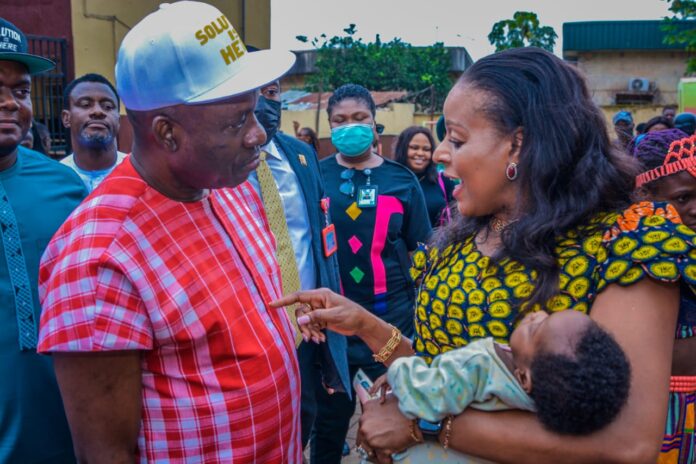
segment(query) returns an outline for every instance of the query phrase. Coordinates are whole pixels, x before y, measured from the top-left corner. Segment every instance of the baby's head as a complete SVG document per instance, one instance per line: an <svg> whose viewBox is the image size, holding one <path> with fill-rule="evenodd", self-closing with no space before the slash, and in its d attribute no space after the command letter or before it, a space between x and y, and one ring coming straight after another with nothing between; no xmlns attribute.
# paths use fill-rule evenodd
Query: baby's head
<svg viewBox="0 0 696 464"><path fill-rule="evenodd" d="M522 386L535 403L538 417L544 426L557 433L583 435L599 430L613 421L627 400L630 384L630 365L622 349L610 334L597 325L590 317L577 311L568 310L549 315L544 312L536 312L527 315L511 335L510 344L515 364L515 375Z"/></svg>

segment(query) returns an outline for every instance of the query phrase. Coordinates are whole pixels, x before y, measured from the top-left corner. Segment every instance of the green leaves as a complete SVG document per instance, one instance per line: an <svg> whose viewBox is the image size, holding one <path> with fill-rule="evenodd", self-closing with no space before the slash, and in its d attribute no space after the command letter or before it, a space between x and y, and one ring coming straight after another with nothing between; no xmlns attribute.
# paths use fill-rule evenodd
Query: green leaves
<svg viewBox="0 0 696 464"><path fill-rule="evenodd" d="M667 44L683 44L686 51L693 53L696 52L696 28L692 28L686 29L677 25L679 21L696 19L696 0L665 0L670 4L669 11L674 15L671 17L665 17L663 28L666 34L664 41ZM692 56L687 60L687 74L696 72L696 57Z"/></svg>
<svg viewBox="0 0 696 464"><path fill-rule="evenodd" d="M519 48L527 46L534 46L553 52L555 41L558 37L552 27L548 26L540 26L538 18L536 14L532 12L517 11L513 16L513 19L503 20L496 22L488 36L489 42L496 47L496 52L512 48Z"/></svg>
<svg viewBox="0 0 696 464"><path fill-rule="evenodd" d="M449 74L451 63L449 52L441 42L428 47L415 47L399 38L384 43L378 34L373 42L367 43L360 38L356 38L357 28L355 24L350 24L344 31L346 35L329 37L323 34L310 42L317 50L316 73L307 77L308 91L330 91L347 83L356 83L374 91L404 90L413 95L411 99L420 110L437 109L441 107L453 82ZM303 36L297 36L298 40L306 43L308 39ZM432 85L432 91L428 91Z"/></svg>

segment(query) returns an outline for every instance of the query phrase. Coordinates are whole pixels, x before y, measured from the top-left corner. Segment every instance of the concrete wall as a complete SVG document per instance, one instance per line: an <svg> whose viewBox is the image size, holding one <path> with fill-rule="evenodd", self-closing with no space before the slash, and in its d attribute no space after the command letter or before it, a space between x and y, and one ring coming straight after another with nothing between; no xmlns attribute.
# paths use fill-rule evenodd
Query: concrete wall
<svg viewBox="0 0 696 464"><path fill-rule="evenodd" d="M129 29L149 13L156 10L162 0L71 0L72 30L75 68L75 77L90 72L100 73L112 80L114 79L114 68L119 45ZM268 47L270 43L270 0L205 0L219 9L228 17L242 38L246 37L245 43L251 43L260 48ZM247 18L242 25L243 13Z"/></svg>
<svg viewBox="0 0 696 464"><path fill-rule="evenodd" d="M585 74L596 103L603 107L615 105L615 96L617 92L627 92L629 78L636 77L647 78L655 88L655 95L652 104L660 106L677 104L677 88L679 80L684 74L686 67L686 53L677 51L673 52L667 51L643 52L636 51L632 52L610 52L580 53L577 63L579 69Z"/></svg>
<svg viewBox="0 0 696 464"><path fill-rule="evenodd" d="M600 107L605 117L610 133L610 138L614 137L612 117L619 111L624 110L630 111L633 116L635 125L645 122L655 116L661 115L663 107L662 105L624 105L620 106L612 105Z"/></svg>

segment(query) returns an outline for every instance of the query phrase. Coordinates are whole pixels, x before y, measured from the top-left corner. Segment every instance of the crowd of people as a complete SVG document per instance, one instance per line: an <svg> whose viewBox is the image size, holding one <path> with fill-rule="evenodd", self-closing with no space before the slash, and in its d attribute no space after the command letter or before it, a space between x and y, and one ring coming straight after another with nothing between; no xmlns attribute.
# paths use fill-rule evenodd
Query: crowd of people
<svg viewBox="0 0 696 464"><path fill-rule="evenodd" d="M363 403L356 450L366 462L695 463L696 377L696 117L669 108L635 132L632 114L623 110L612 118L617 138L613 141L578 69L547 52L533 47L504 51L480 59L461 76L447 96L436 138L426 127L409 127L397 137L392 160L381 155L375 103L369 91L354 82L338 87L328 101L327 114L335 153L319 162L317 134L296 124L294 137L281 132L281 78L295 62L289 51L246 49L230 21L215 7L192 0L163 5L129 30L118 51L115 85L97 73L79 77L66 86L61 121L69 133L72 152L58 163L45 155L51 149L31 111L31 76L52 68L52 61L29 53L24 32L1 18L0 77L0 299L4 300L0 341L0 463L137 462L340 463L356 397L353 379L359 371L372 380L375 399ZM118 147L121 104L133 129L132 147Z"/></svg>
<svg viewBox="0 0 696 464"><path fill-rule="evenodd" d="M651 132L662 131L674 128L678 129L690 136L696 133L696 115L689 112L684 112L677 115L675 106L667 106L662 109L662 114L654 117L645 122L640 123L636 125L631 111L622 110L618 112L613 116L612 120L617 138L617 143L624 149L628 149L629 145L634 139L641 140L644 135Z"/></svg>

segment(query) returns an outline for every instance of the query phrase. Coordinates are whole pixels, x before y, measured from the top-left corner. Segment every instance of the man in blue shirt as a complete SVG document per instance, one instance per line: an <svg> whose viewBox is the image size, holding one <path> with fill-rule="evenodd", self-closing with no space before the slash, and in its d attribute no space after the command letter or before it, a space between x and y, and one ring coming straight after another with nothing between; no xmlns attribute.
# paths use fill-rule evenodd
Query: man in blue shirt
<svg viewBox="0 0 696 464"><path fill-rule="evenodd" d="M90 73L73 80L64 90L62 118L63 125L70 130L70 139L73 152L60 162L70 167L81 177L89 192L93 191L115 168L127 155L117 150L117 140L120 124L119 106L120 102L115 88L103 75Z"/></svg>
<svg viewBox="0 0 696 464"><path fill-rule="evenodd" d="M32 117L31 90L31 75L51 69L54 65L50 60L27 53L27 41L23 33L12 24L0 18L0 101L0 272L0 463L75 463L70 435L52 365L51 358L36 354L37 332L40 310L37 287L40 258L49 240L67 217L87 194L79 177L71 170L41 154L19 145L30 129Z"/></svg>

